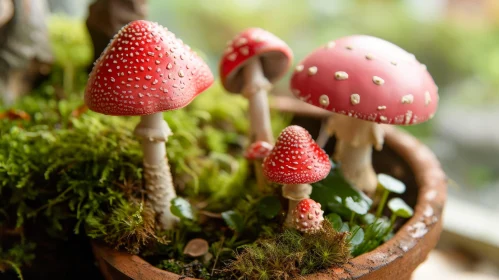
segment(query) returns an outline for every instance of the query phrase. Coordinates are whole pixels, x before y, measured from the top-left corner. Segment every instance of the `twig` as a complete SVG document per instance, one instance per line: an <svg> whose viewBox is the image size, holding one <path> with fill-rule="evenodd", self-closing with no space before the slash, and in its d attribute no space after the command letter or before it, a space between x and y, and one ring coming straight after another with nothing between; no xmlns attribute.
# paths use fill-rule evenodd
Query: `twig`
<svg viewBox="0 0 499 280"><path fill-rule="evenodd" d="M225 236L222 236L219 250L217 250L217 251L214 262L212 270L210 274L210 276L213 276L214 271L216 267L217 262L220 254L223 248L223 245L225 240Z"/></svg>

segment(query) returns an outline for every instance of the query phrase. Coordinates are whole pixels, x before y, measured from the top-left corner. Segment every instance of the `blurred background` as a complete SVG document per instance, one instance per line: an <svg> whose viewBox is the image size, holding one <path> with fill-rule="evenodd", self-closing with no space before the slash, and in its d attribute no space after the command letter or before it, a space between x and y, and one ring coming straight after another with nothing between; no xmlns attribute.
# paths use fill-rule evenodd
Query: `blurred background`
<svg viewBox="0 0 499 280"><path fill-rule="evenodd" d="M434 119L424 124L407 128L412 133L427 144L436 153L449 177L449 198L445 215L445 230L437 251L430 256L430 261L416 272L414 279L498 279L499 271L499 53L499 0L295 0L291 1L279 0L184 0L180 1L148 0L147 18L166 26L185 42L204 55L214 72L227 41L246 27L258 26L268 30L286 41L295 53L295 64L317 47L333 39L352 34L366 34L386 39L415 54L418 60L426 65L439 87L440 107ZM48 7L52 14L47 24L52 41L62 40L74 44L71 50L58 48L57 44L52 46L55 60L54 71L61 71L61 85L69 75L76 79L86 79L82 70L92 58L90 43L84 24L91 0L49 0ZM286 77L275 89L275 93L282 94L289 92ZM74 25L74 32L66 32L68 24Z"/></svg>

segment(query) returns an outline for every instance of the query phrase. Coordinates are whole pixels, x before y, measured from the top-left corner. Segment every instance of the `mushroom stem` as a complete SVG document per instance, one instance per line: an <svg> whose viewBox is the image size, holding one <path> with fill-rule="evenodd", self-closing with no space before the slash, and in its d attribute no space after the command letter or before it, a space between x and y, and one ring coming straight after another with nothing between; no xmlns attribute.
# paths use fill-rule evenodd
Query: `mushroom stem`
<svg viewBox="0 0 499 280"><path fill-rule="evenodd" d="M171 200L177 196L173 184L172 177L166 154L166 150L165 143L167 139L172 133L166 122L164 121L162 113L156 113L154 114L141 116L141 120L135 129L135 135L141 138L143 154L144 156L143 160L144 168L145 186L149 200L154 210L158 216L159 227L164 230L172 229L179 219L170 212Z"/></svg>
<svg viewBox="0 0 499 280"><path fill-rule="evenodd" d="M264 141L273 144L274 142L271 126L270 117L270 113L267 94L272 86L263 73L261 63L259 59L257 57L250 59L243 70L245 84L243 91L244 96L249 100L249 108L251 131L251 141Z"/></svg>
<svg viewBox="0 0 499 280"><path fill-rule="evenodd" d="M243 94L249 101L250 127L250 138L252 142L259 141L264 141L271 144L274 143L271 126L270 117L270 111L268 101L267 93L272 86L268 80L264 76L260 60L256 57L249 60L243 71L245 81L245 85L243 89ZM267 182L263 175L261 162L255 160L255 174L258 187L261 192L265 192Z"/></svg>
<svg viewBox="0 0 499 280"><path fill-rule="evenodd" d="M289 228L293 227L293 217L292 212L296 207L299 202L304 199L309 198L312 191L312 186L308 184L291 184L282 186L282 193L284 197L288 199L288 210L284 224L284 226Z"/></svg>
<svg viewBox="0 0 499 280"><path fill-rule="evenodd" d="M324 148L327 143L332 135L331 134L329 130L329 122L333 121L332 120L332 117L327 117L322 120L320 129L319 134L317 137L316 142L319 146L319 147Z"/></svg>
<svg viewBox="0 0 499 280"><path fill-rule="evenodd" d="M377 151L381 150L383 145L384 132L382 128L379 124L373 122L365 121L339 114L335 114L330 122L328 122L328 131L330 135L336 135L337 142L335 147L334 160L340 162L342 171L345 179L360 190L365 192L370 195L375 192L377 184L377 179L376 174L372 166L372 147L374 146Z"/></svg>

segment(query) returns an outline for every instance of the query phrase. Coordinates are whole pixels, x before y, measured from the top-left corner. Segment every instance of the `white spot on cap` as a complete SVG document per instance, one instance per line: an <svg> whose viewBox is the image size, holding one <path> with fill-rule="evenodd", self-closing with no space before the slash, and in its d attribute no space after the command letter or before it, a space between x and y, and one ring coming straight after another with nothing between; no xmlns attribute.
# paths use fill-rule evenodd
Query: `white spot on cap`
<svg viewBox="0 0 499 280"><path fill-rule="evenodd" d="M239 52L243 55L245 56L249 55L249 48L246 46L247 47L243 47L239 49Z"/></svg>
<svg viewBox="0 0 499 280"><path fill-rule="evenodd" d="M427 70L427 66L425 64L421 64L423 69L426 70Z"/></svg>
<svg viewBox="0 0 499 280"><path fill-rule="evenodd" d="M364 57L368 60L373 60L374 59L374 55L370 54L368 54Z"/></svg>
<svg viewBox="0 0 499 280"><path fill-rule="evenodd" d="M356 93L352 94L351 93L350 100L350 101L352 105L356 105L360 103L360 95Z"/></svg>
<svg viewBox="0 0 499 280"><path fill-rule="evenodd" d="M265 41L264 40L264 38L260 35L262 34L257 34L252 36L253 41L258 43L259 42Z"/></svg>
<svg viewBox="0 0 499 280"><path fill-rule="evenodd" d="M377 85L383 85L385 83L384 79L381 78L377 76L373 76L372 81Z"/></svg>
<svg viewBox="0 0 499 280"><path fill-rule="evenodd" d="M384 122L388 121L387 120L387 117L385 116L380 116L380 120Z"/></svg>
<svg viewBox="0 0 499 280"><path fill-rule="evenodd" d="M228 54L227 59L230 61L235 61L237 57L237 53L233 53L229 55Z"/></svg>
<svg viewBox="0 0 499 280"><path fill-rule="evenodd" d="M304 67L303 65L297 65L295 68L296 72L300 72L303 71Z"/></svg>
<svg viewBox="0 0 499 280"><path fill-rule="evenodd" d="M425 106L428 106L431 102L431 96L429 91L426 91L425 94Z"/></svg>
<svg viewBox="0 0 499 280"><path fill-rule="evenodd" d="M385 110L386 108L386 106L378 106L377 109L381 111L381 110Z"/></svg>
<svg viewBox="0 0 499 280"><path fill-rule="evenodd" d="M409 124L411 120L412 116L412 111L408 110L405 115L405 124Z"/></svg>
<svg viewBox="0 0 499 280"><path fill-rule="evenodd" d="M318 68L315 66L311 66L313 67L309 67L308 70L308 75L313 76L311 75L315 75L318 71Z"/></svg>
<svg viewBox="0 0 499 280"><path fill-rule="evenodd" d="M390 63L395 66L398 64L396 61L391 61Z"/></svg>
<svg viewBox="0 0 499 280"><path fill-rule="evenodd" d="M402 96L401 100L402 104L412 104L414 100L414 96L411 94L406 95Z"/></svg>
<svg viewBox="0 0 499 280"><path fill-rule="evenodd" d="M334 75L336 80L344 80L348 79L349 76L348 73L347 73L343 71L336 71Z"/></svg>
<svg viewBox="0 0 499 280"><path fill-rule="evenodd" d="M326 48L330 49L335 47L336 43L333 41L331 41L326 44Z"/></svg>
<svg viewBox="0 0 499 280"><path fill-rule="evenodd" d="M319 98L319 103L324 107L328 106L330 104L329 97L326 95L321 95Z"/></svg>
<svg viewBox="0 0 499 280"><path fill-rule="evenodd" d="M248 41L246 38L242 37L238 39L234 44L235 47L239 47L244 45L249 42Z"/></svg>

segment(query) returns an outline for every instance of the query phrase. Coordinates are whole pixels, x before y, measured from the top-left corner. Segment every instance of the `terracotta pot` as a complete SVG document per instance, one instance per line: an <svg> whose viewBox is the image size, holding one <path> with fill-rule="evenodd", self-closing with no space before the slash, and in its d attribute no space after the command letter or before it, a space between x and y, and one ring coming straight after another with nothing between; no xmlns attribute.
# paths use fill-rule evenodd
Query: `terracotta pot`
<svg viewBox="0 0 499 280"><path fill-rule="evenodd" d="M428 254L437 244L442 228L442 212L446 197L446 177L433 153L425 146L412 136L398 129L387 126L386 131L385 146L382 152L374 152L373 157L373 163L376 171L390 174L404 181L407 185L408 189L402 198L410 205L414 206L415 214L400 227L392 239L370 252L352 259L347 264L337 267L333 267L321 273L309 275L303 279L409 279L412 273L420 263L424 261ZM92 246L102 272L108 280L135 279L161 280L170 279L190 279L154 267L141 258L127 253L113 250L96 242ZM315 127L310 127L314 122L310 117L324 117L323 112L302 111L308 118L295 119L294 123L304 125L313 135L317 133L319 121L315 123Z"/></svg>

